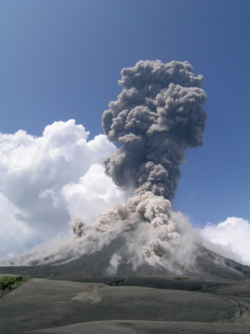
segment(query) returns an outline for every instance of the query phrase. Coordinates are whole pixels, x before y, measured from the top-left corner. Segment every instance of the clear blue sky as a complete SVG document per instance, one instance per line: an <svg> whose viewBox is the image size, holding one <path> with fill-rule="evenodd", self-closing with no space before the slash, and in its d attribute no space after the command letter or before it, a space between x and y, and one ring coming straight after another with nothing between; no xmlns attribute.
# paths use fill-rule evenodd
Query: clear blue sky
<svg viewBox="0 0 250 334"><path fill-rule="evenodd" d="M208 118L203 147L187 152L187 164L182 166L182 176L175 200L176 207L189 215L193 223L202 226L208 222L217 223L224 220L230 215L250 220L250 137L249 133L250 119L249 85L250 69L250 0L245 0L125 0L80 1L72 0L17 0L0 1L1 22L0 61L1 87L0 114L0 133L13 133L22 128L32 135L41 136L45 126L60 120L76 119L77 124L83 124L91 133L90 138L103 132L101 125L101 117L110 100L115 100L122 89L117 84L122 68L134 66L138 60L159 60L166 63L172 60L189 61L194 68L195 73L205 75L204 88L209 97L205 108Z"/></svg>

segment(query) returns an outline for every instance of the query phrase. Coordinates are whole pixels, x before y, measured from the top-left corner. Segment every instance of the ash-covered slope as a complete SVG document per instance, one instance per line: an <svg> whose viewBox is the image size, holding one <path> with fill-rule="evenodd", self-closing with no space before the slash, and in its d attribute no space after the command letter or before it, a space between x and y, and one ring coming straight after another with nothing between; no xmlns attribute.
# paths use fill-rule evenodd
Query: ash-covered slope
<svg viewBox="0 0 250 334"><path fill-rule="evenodd" d="M188 268L178 266L174 272L167 269L167 268L157 264L153 265L144 262L136 268L133 265L128 256L123 256L117 267L115 272L110 271L110 262L115 252L126 254L127 245L126 234L127 232L123 232L100 250L90 254L85 254L78 258L62 264L63 261L57 261L48 265L37 265L34 261L33 265L27 266L8 266L0 267L0 273L9 274L18 274L32 277L49 278L64 280L83 280L88 277L99 276L112 276L114 273L117 280L121 279L128 276L137 275L169 275L169 274L190 276L205 280L232 281L237 281L250 279L250 267L243 265L219 255L211 251L200 245L196 245L196 259L193 265Z"/></svg>
<svg viewBox="0 0 250 334"><path fill-rule="evenodd" d="M197 276L201 278L203 277L215 280L217 279L224 280L241 280L250 279L250 267L245 265L240 264L230 259L226 258L211 251L204 247L199 245L198 248L198 253L196 261Z"/></svg>

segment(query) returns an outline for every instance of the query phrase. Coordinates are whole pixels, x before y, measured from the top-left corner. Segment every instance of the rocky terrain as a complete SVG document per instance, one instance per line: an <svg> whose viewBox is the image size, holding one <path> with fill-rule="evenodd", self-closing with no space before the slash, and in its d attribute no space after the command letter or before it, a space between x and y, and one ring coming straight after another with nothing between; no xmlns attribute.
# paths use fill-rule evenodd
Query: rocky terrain
<svg viewBox="0 0 250 334"><path fill-rule="evenodd" d="M117 247L123 247L122 242L118 237L101 251L91 254L87 254L77 259L64 264L57 263L42 266L36 265L24 267L0 267L0 278L6 275L19 275L31 277L26 283L13 287L2 295L0 302L0 333L81 333L85 334L96 333L148 333L178 333L182 331L187 333L250 333L250 268L218 255L200 246L195 268L191 271L185 270L181 276L168 272L161 267L152 267L145 264L139 267L134 271L130 264L126 262L120 264L116 275L107 276L105 272L111 256Z"/></svg>
<svg viewBox="0 0 250 334"><path fill-rule="evenodd" d="M162 275L135 275L130 277L100 277L90 277L82 280L83 282L62 281L47 279L31 279L3 296L0 305L0 333L125 333L178 333L182 331L186 333L250 333L250 280L234 282L209 281L186 276Z"/></svg>

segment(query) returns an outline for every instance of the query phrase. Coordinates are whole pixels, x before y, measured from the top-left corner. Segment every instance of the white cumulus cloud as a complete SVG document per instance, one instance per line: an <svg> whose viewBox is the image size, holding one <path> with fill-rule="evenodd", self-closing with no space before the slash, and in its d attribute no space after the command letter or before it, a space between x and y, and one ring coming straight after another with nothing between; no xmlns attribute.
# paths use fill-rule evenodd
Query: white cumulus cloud
<svg viewBox="0 0 250 334"><path fill-rule="evenodd" d="M80 179L78 183L71 183L64 186L62 190L62 193L67 204L68 211L72 217L79 216L87 223L93 222L96 218L96 212L101 212L107 209L111 209L115 206L125 202L127 197L130 193L129 191L123 192L118 188L104 172L104 167L98 164L93 164L85 174Z"/></svg>
<svg viewBox="0 0 250 334"><path fill-rule="evenodd" d="M21 130L13 134L0 134L0 202L1 208L0 215L0 259L19 254L32 248L37 244L51 240L59 235L65 235L69 233L68 223L72 217L76 216L80 217L88 223L92 223L98 216L101 211L114 205L126 202L129 193L121 190L105 175L102 160L106 157L115 153L116 148L105 135L98 135L92 140L88 141L89 134L82 125L76 125L74 119L66 122L56 122L46 127L41 137L32 136Z"/></svg>
<svg viewBox="0 0 250 334"><path fill-rule="evenodd" d="M241 218L229 217L223 222L221 222L217 225L209 223L201 230L202 235L205 240L204 245L218 253L224 256L244 264L250 265L250 225L249 221Z"/></svg>

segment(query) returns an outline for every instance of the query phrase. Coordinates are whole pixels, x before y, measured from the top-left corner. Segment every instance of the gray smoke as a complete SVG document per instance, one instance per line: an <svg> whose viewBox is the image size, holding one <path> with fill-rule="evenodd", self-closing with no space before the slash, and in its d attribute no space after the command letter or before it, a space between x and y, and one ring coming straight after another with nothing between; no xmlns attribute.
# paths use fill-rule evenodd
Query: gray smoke
<svg viewBox="0 0 250 334"><path fill-rule="evenodd" d="M156 61L140 61L132 68L124 68L121 73L123 79L117 82L123 87L122 93L118 96L118 100L109 104L110 109L103 113L103 128L111 141L122 144L115 154L103 160L107 171L106 172L119 187L127 187L132 185L136 188L135 195L141 194L150 191L157 196L162 196L167 199L173 199L181 173L179 167L185 156L185 150L203 145L202 137L205 127L207 116L202 106L206 103L207 95L201 88L204 78L200 75L196 76L189 62L179 62L175 61L165 64L158 60Z"/></svg>
<svg viewBox="0 0 250 334"><path fill-rule="evenodd" d="M173 211L170 202L174 197L178 181L181 175L179 167L181 163L185 158L185 150L203 145L202 137L205 127L207 116L202 106L206 101L206 95L201 87L204 79L201 75L195 76L192 66L187 62L179 62L175 61L165 64L158 61L139 61L134 68L126 68L122 70L122 80L118 82L124 89L118 97L118 101L110 102L110 109L103 113L103 127L110 140L122 144L116 153L104 160L106 172L118 186L125 188L131 186L135 187L134 196L128 199L127 206L119 207L101 213L98 219L91 225L85 224L80 217L72 220L71 224L75 237L61 245L54 244L53 248L43 250L42 259L39 252L25 258L26 265L37 259L41 265L57 261L69 261L84 254L89 254L100 250L106 245L123 233L126 239L126 249L117 250L110 259L110 265L107 269L107 273L115 273L123 259L129 259L135 269L143 263L153 266L160 266L167 268L170 272L181 273L181 268L190 268L194 265L196 256L196 243L201 239L199 234L191 225L182 213Z"/></svg>

